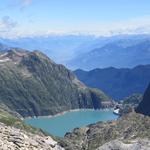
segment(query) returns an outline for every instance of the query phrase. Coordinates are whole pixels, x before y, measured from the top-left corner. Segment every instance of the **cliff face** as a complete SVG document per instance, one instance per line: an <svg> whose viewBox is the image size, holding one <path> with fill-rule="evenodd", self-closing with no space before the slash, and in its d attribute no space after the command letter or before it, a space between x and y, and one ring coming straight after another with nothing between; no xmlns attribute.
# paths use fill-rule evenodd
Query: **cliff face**
<svg viewBox="0 0 150 150"><path fill-rule="evenodd" d="M67 69L62 65L59 65L55 63L46 56L38 51L30 52L23 50L14 49L0 54L0 102L5 104L7 106L12 110L17 112L23 116L35 116L50 115L58 113L66 110L78 108L95 108L95 109L103 107L103 103L102 102L109 101L109 105L113 105L112 104L108 97L101 91L95 89L91 89L87 87L78 80L72 72Z"/></svg>
<svg viewBox="0 0 150 150"><path fill-rule="evenodd" d="M149 85L144 94L143 99L139 105L136 110L138 113L142 113L142 114L150 116L150 85Z"/></svg>

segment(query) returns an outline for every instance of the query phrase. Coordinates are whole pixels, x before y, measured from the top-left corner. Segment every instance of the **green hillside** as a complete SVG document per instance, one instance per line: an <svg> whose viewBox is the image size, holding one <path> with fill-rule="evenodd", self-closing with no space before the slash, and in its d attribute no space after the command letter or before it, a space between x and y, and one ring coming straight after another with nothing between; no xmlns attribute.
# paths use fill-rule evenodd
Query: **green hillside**
<svg viewBox="0 0 150 150"><path fill-rule="evenodd" d="M0 102L4 103L6 106L22 115L24 117L31 116L35 116L52 115L64 111L77 108L93 108L98 109L96 108L106 107L100 102L105 101L109 101L109 98L102 92L98 90L88 88L78 80L72 72L67 69L62 65L58 65L51 60L46 56L38 51L30 52L22 50L14 49L7 52L0 54Z"/></svg>

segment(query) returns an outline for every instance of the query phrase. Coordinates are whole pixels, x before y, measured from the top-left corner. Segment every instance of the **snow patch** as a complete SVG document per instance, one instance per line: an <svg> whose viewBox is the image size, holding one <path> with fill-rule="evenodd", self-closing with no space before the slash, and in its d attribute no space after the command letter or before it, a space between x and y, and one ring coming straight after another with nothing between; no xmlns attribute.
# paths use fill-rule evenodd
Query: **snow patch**
<svg viewBox="0 0 150 150"><path fill-rule="evenodd" d="M4 59L1 59L0 62L7 62L11 60L8 58Z"/></svg>

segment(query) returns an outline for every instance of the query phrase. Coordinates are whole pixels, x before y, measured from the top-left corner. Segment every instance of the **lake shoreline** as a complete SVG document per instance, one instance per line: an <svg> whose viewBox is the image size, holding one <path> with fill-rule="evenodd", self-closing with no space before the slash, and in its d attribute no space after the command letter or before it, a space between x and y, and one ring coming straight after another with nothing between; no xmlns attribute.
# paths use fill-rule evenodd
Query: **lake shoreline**
<svg viewBox="0 0 150 150"><path fill-rule="evenodd" d="M43 116L34 117L24 120L26 124L34 127L39 128L55 136L62 137L68 132L72 132L74 128L86 127L85 126L101 121L105 122L108 121L115 120L119 117L116 115L114 115L113 110L112 108L109 108L105 109L96 109L98 110L90 109L75 109L67 111L62 112L55 115Z"/></svg>
<svg viewBox="0 0 150 150"><path fill-rule="evenodd" d="M74 109L68 110L58 113L54 115L40 116L27 117L23 118L23 120L35 118L39 119L37 118L48 118L57 117L65 114L71 112L84 111L106 111L113 110L113 108L97 109L92 109L86 108L88 109L84 108L86 109L81 108L83 109Z"/></svg>

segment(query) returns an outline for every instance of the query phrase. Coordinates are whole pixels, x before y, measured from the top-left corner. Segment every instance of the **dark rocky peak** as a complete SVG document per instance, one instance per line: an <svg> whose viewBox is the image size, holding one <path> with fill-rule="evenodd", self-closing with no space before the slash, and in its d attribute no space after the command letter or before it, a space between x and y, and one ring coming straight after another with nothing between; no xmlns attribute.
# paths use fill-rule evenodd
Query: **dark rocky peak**
<svg viewBox="0 0 150 150"><path fill-rule="evenodd" d="M30 52L30 51L18 48L11 48L11 49L6 51L2 51L0 54L0 61L1 63L4 62L2 63L7 62L13 62L19 64L17 63L24 62L30 62L39 63L44 62L46 61L50 63L55 64L52 60L45 55L39 51L35 50L37 51Z"/></svg>
<svg viewBox="0 0 150 150"><path fill-rule="evenodd" d="M136 110L138 113L142 113L142 114L150 116L150 83L149 85L144 94L144 95L143 99L139 105Z"/></svg>
<svg viewBox="0 0 150 150"><path fill-rule="evenodd" d="M41 62L47 62L53 64L57 65L56 64L56 63L44 54L37 50L34 51L26 53L28 54L26 55L24 55L24 60L27 61L31 61L36 63Z"/></svg>

